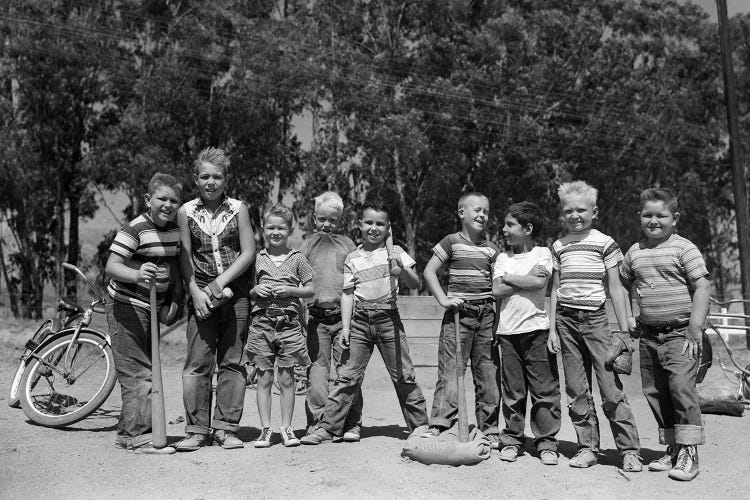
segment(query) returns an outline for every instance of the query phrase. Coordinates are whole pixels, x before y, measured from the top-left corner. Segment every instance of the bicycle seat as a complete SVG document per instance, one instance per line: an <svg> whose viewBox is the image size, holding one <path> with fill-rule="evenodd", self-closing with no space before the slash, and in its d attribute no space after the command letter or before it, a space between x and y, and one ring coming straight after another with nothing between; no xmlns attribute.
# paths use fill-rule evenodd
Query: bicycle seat
<svg viewBox="0 0 750 500"><path fill-rule="evenodd" d="M72 314L83 313L83 309L76 304L69 302L62 298L58 298L57 309L59 311L64 311L67 313Z"/></svg>

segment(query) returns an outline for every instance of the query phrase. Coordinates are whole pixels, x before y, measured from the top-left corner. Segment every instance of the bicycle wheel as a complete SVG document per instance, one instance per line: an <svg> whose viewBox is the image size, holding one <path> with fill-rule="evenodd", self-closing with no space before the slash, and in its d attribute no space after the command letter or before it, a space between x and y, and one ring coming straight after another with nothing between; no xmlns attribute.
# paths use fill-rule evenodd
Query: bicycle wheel
<svg viewBox="0 0 750 500"><path fill-rule="evenodd" d="M71 346L72 334L56 339L43 349L40 355L29 358L21 383L20 398L23 411L29 419L38 424L51 427L60 427L80 421L96 411L112 392L116 381L113 355L110 346L97 334L83 330L80 335L77 342Z"/></svg>

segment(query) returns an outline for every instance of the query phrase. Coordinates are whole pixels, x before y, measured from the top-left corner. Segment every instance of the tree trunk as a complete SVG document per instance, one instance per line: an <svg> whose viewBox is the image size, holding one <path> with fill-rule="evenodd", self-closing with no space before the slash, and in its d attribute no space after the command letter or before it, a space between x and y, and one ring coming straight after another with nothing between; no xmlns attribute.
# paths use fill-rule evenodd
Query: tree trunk
<svg viewBox="0 0 750 500"><path fill-rule="evenodd" d="M13 281L9 275L4 254L4 241L0 238L0 266L4 280L5 280L12 314L13 314L14 318L20 318L20 313L18 303L18 290L16 281Z"/></svg>
<svg viewBox="0 0 750 500"><path fill-rule="evenodd" d="M80 258L79 231L79 221L80 203L79 194L75 188L69 195L68 199L69 205L68 245L68 249L67 262L78 265ZM77 281L75 275L69 271L65 271L65 296L77 302Z"/></svg>

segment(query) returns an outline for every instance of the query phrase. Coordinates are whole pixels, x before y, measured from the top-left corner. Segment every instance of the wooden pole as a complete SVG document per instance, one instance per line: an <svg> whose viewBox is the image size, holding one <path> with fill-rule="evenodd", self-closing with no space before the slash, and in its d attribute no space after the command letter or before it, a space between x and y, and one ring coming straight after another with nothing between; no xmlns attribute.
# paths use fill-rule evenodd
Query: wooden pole
<svg viewBox="0 0 750 500"><path fill-rule="evenodd" d="M740 264L740 272L743 298L750 298L750 226L748 222L748 209L746 181L739 137L738 116L738 109L735 86L735 79L732 60L732 49L730 41L726 0L716 0L717 8L720 44L728 121L730 161L732 172L733 189ZM750 315L750 303L744 303L744 315ZM746 334L746 347L750 350L750 329Z"/></svg>

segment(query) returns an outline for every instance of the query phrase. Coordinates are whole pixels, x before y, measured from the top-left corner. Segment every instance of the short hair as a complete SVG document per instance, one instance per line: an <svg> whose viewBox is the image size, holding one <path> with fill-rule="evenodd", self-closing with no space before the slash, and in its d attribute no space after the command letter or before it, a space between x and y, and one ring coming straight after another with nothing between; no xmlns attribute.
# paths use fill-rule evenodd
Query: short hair
<svg viewBox="0 0 750 500"><path fill-rule="evenodd" d="M390 216L387 205L386 206L385 202L379 199L367 199L363 204L360 211L360 216L361 218L366 210L371 210L379 212L385 213L386 217L386 220L390 222Z"/></svg>
<svg viewBox="0 0 750 500"><path fill-rule="evenodd" d="M466 192L461 194L458 200L457 207L461 208L466 199L470 198L471 197L478 197L486 199L489 201L489 198L484 194L480 192L472 191L470 192Z"/></svg>
<svg viewBox="0 0 750 500"><path fill-rule="evenodd" d="M271 206L264 211L263 218L264 225L269 217L274 216L282 218L290 229L293 229L293 214L290 208L281 203L278 203Z"/></svg>
<svg viewBox="0 0 750 500"><path fill-rule="evenodd" d="M173 175L157 172L151 178L148 185L148 192L151 196L160 188L164 186L173 188L181 198L182 192L182 185Z"/></svg>
<svg viewBox="0 0 750 500"><path fill-rule="evenodd" d="M342 198L336 192L328 191L321 194L315 198L315 211L316 211L323 207L327 207L336 210L341 213L343 213L344 206Z"/></svg>
<svg viewBox="0 0 750 500"><path fill-rule="evenodd" d="M512 205L507 209L506 214L511 216L517 220L521 226L525 226L530 223L533 227L531 235L533 237L537 236L542 230L544 226L544 219L542 210L535 204L527 201L523 201Z"/></svg>
<svg viewBox="0 0 750 500"><path fill-rule="evenodd" d="M665 188L649 188L641 192L640 197L640 209L642 210L647 202L660 201L664 203L664 204L670 211L673 214L679 211L679 204L677 195L672 190Z"/></svg>
<svg viewBox="0 0 750 500"><path fill-rule="evenodd" d="M207 147L200 152L194 163L194 174L198 174L200 167L204 164L208 164L220 167L225 175L227 175L230 164L230 158L222 149L213 147Z"/></svg>
<svg viewBox="0 0 750 500"><path fill-rule="evenodd" d="M598 190L584 181L577 181L562 183L558 189L558 196L561 203L564 198L572 194L576 194L580 196L585 200L590 202L595 207L597 203Z"/></svg>

